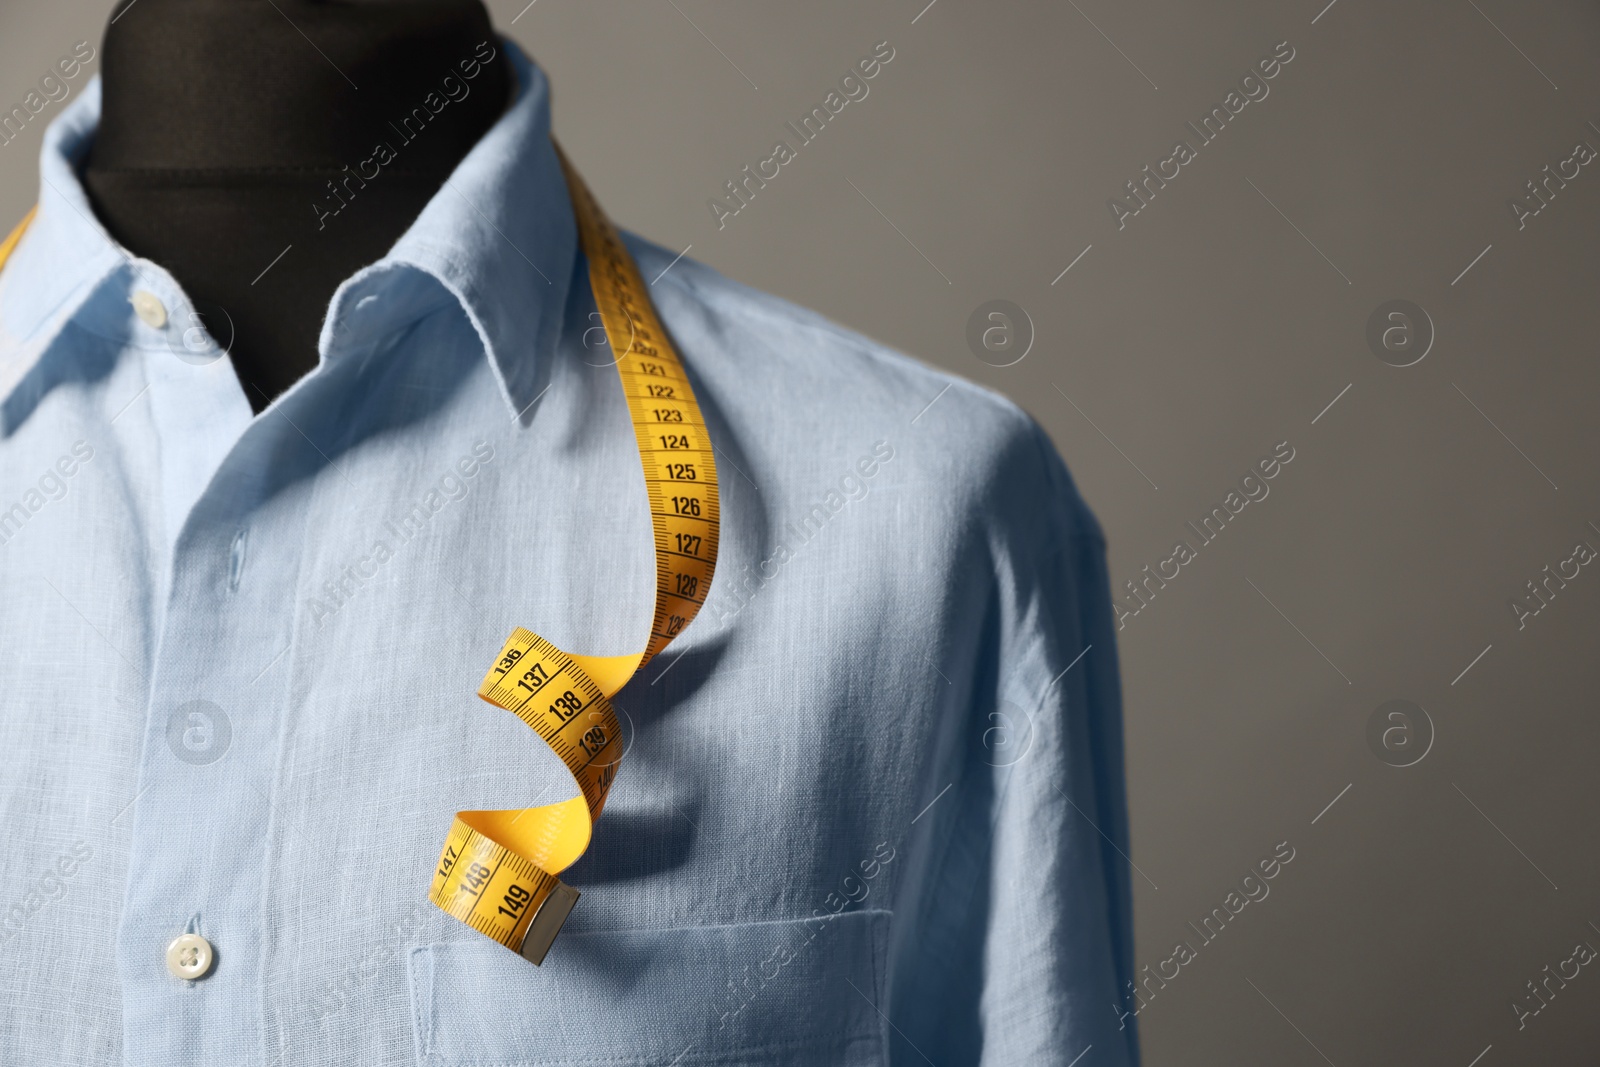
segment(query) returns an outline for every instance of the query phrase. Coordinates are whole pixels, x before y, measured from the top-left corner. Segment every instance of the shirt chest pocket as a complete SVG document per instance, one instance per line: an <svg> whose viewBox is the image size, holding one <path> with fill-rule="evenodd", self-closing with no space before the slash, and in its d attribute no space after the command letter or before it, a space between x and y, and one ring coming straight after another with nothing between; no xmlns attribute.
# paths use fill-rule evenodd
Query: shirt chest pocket
<svg viewBox="0 0 1600 1067"><path fill-rule="evenodd" d="M485 938L432 944L411 949L408 964L418 1063L423 1067L625 1067L645 1064L678 1067L877 1067L885 1062L883 1017L880 1013L890 912L868 909L820 919L722 926L564 933L540 969Z"/></svg>

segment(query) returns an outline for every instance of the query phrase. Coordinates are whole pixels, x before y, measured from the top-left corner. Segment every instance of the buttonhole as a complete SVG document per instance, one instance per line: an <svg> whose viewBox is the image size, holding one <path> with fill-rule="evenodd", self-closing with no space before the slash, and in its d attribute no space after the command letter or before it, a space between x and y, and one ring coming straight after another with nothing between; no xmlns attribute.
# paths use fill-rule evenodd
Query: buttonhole
<svg viewBox="0 0 1600 1067"><path fill-rule="evenodd" d="M235 534L230 548L229 569L229 586L231 591L237 591L240 584L245 561L247 534L246 530L241 528Z"/></svg>

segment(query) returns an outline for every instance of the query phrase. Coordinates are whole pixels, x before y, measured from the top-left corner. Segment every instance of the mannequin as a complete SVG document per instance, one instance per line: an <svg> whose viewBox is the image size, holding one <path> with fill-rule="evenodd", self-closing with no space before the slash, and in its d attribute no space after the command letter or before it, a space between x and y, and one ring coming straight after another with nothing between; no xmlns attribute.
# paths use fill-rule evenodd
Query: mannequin
<svg viewBox="0 0 1600 1067"><path fill-rule="evenodd" d="M190 296L215 340L228 348L246 395L257 413L318 363L317 342L325 312L340 281L385 254L510 101L514 78L480 0L136 0L119 5L106 32L102 58L103 116L82 174L96 213L123 247L166 268ZM380 170L370 161L379 142L394 150ZM400 126L418 108L418 121Z"/></svg>

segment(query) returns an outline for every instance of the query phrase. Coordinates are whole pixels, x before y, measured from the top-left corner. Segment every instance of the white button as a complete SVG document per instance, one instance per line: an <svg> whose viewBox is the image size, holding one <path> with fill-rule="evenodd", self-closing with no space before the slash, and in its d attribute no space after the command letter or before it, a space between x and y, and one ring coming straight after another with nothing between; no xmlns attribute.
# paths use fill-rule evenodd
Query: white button
<svg viewBox="0 0 1600 1067"><path fill-rule="evenodd" d="M138 317L147 325L154 329L162 329L167 321L167 310L159 299L154 294L141 290L133 294L131 301Z"/></svg>
<svg viewBox="0 0 1600 1067"><path fill-rule="evenodd" d="M185 933L173 940L166 950L166 962L169 972L175 977L187 980L198 980L208 973L214 960L214 952L210 943L198 934Z"/></svg>

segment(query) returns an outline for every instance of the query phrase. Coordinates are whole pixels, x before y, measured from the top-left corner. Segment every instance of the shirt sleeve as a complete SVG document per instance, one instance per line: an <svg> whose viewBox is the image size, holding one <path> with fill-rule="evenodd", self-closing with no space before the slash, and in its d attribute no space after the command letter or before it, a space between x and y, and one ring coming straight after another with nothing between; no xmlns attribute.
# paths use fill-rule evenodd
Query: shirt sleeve
<svg viewBox="0 0 1600 1067"><path fill-rule="evenodd" d="M984 618L963 698L954 708L949 742L925 788L930 797L948 781L950 791L929 812L897 910L890 979L891 1063L1108 1067L1138 1064L1134 1018L1120 1007L1133 969L1130 866L1119 681L1104 539L1057 453L1038 426L1024 416L1024 424L996 461L980 521L994 578L984 602L970 605Z"/></svg>

